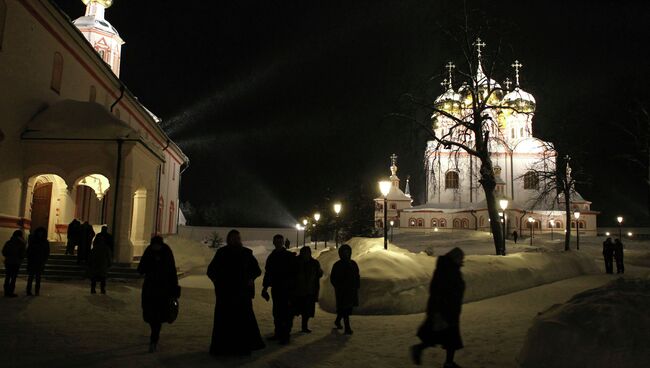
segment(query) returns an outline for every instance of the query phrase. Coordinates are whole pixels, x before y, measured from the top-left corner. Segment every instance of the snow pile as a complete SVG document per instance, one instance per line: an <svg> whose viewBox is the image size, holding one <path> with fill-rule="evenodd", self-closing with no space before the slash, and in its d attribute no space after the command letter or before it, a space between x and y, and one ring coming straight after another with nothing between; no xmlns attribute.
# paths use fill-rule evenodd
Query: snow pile
<svg viewBox="0 0 650 368"><path fill-rule="evenodd" d="M621 278L605 286L577 294L564 304L553 306L538 316L530 329L518 359L522 367L528 368L545 367L647 367L650 360L650 349L648 343L650 336L650 280L626 280Z"/></svg>
<svg viewBox="0 0 650 368"><path fill-rule="evenodd" d="M383 238L354 238L347 243L352 247L354 260L358 263L361 275L360 306L354 310L359 314L405 314L420 313L425 310L430 280L435 266L436 258L428 256L423 252L416 254L407 251L393 245L389 245L389 251L383 250ZM588 256L575 252L526 252L506 256L474 255L466 256L465 265L462 270L466 283L465 302L473 301L496 296L596 271L594 261ZM338 259L337 251L332 251L320 253L319 260L326 275L321 282L320 307L329 312L335 312L335 302L334 291L329 281L328 275L333 265Z"/></svg>
<svg viewBox="0 0 650 368"><path fill-rule="evenodd" d="M207 266L212 259L216 249L203 244L199 241L192 240L173 235L165 238L165 243L169 245L173 252L177 268L184 273L205 273L207 269Z"/></svg>

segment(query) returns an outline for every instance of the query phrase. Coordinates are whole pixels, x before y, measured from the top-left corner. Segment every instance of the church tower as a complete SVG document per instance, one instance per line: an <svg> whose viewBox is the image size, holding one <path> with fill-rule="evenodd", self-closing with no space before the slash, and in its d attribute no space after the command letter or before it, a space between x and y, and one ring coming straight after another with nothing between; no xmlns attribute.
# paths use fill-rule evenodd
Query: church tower
<svg viewBox="0 0 650 368"><path fill-rule="evenodd" d="M119 77L120 71L121 47L124 42L119 35L117 31L105 18L105 10L112 5L113 0L81 0L86 6L85 15L77 19L73 22L90 43L100 56L111 68L115 74Z"/></svg>

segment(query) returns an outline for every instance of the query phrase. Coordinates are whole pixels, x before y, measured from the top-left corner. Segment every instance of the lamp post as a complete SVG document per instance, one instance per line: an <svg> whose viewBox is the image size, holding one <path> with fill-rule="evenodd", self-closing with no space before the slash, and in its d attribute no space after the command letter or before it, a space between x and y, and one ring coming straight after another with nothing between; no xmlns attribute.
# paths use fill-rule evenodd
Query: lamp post
<svg viewBox="0 0 650 368"><path fill-rule="evenodd" d="M391 229L390 238L390 242L394 241L393 240L393 232L394 222L392 219L390 222Z"/></svg>
<svg viewBox="0 0 650 368"><path fill-rule="evenodd" d="M535 220L533 217L529 217L528 220L528 221L530 225L530 245L532 248L532 242L534 234L534 224Z"/></svg>
<svg viewBox="0 0 650 368"><path fill-rule="evenodd" d="M314 224L314 229L315 245L314 249L317 250L317 240L318 242L317 233L317 224L321 216L319 212L315 212L317 213L314 213L313 217L315 221Z"/></svg>
<svg viewBox="0 0 650 368"><path fill-rule="evenodd" d="M306 231L308 223L308 220L306 218L302 220L303 226L303 246L305 246Z"/></svg>
<svg viewBox="0 0 650 368"><path fill-rule="evenodd" d="M389 193L392 183L386 180L384 180L379 182L380 191L384 198L383 212L384 216L383 224L384 236L384 249L387 250L388 248L387 229L388 231L387 222L387 196Z"/></svg>
<svg viewBox="0 0 650 368"><path fill-rule="evenodd" d="M338 248L338 234L339 218L339 214L341 211L342 207L341 203L336 202L333 206L334 211L336 215L335 226L335 248Z"/></svg>
<svg viewBox="0 0 650 368"><path fill-rule="evenodd" d="M576 249L579 250L579 224L578 220L580 216L580 212L576 211L575 213L574 211L574 217L576 221L575 222L577 238L576 239Z"/></svg>
<svg viewBox="0 0 650 368"><path fill-rule="evenodd" d="M506 256L506 210L508 206L508 200L506 199L501 199L499 202L500 206L503 211L503 215L502 219L503 223L503 244L501 252L503 254L500 254Z"/></svg>
<svg viewBox="0 0 650 368"><path fill-rule="evenodd" d="M622 231L621 226L623 221L623 217L622 216L618 216L617 219L619 230L619 239L622 239Z"/></svg>
<svg viewBox="0 0 650 368"><path fill-rule="evenodd" d="M553 240L553 232L555 224L555 220L554 219L550 219L552 220L549 220L549 222L551 226L551 240Z"/></svg>

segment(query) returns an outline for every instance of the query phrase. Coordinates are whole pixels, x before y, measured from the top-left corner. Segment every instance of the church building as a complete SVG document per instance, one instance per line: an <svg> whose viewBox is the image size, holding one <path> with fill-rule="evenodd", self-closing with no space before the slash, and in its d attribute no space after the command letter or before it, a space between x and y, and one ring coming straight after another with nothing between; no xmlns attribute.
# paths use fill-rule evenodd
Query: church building
<svg viewBox="0 0 650 368"><path fill-rule="evenodd" d="M124 40L106 17L113 0L81 0L86 6L85 14L72 22L53 2L46 0L0 0L0 239L8 239L15 229L31 230L40 227L47 228L49 240L66 242L67 225L75 218L88 222L96 227L106 223L115 239L115 259L119 262L129 262L142 254L152 234L169 234L177 231L180 178L182 171L188 167L189 160L175 143L171 141L159 125L161 121L133 95L119 78Z"/></svg>
<svg viewBox="0 0 650 368"><path fill-rule="evenodd" d="M508 200L508 205L505 211L505 220L508 235L515 230L527 236L530 232L555 232L563 234L565 230L575 231L577 226L581 234L596 234L596 221L598 212L590 210L591 203L575 192L571 195L571 211L580 213L577 219L573 216L570 224L566 223L562 199L547 198L540 200L540 191L544 186L539 171L551 171L554 167L557 154L552 145L533 136L532 124L536 106L535 98L520 87L520 69L523 65L516 61L512 64L515 74L514 89L509 79L504 82L505 88L484 74L481 57L481 47L486 45L478 39L476 43L478 55L478 66L472 83L477 83L479 91L491 90L489 108L485 111L496 124L491 125L490 149L496 183L497 206L501 199ZM480 163L477 158L453 147L445 147L432 140L426 144L424 166L426 181L426 203L397 210L402 205L404 192L393 202L389 197L388 204L394 211L388 215L402 231L418 231L471 230L490 231L488 211L484 192L479 181ZM466 84L454 89L452 81L454 64L448 63L449 76L443 84L445 90L433 103L438 111L432 115L432 125L437 137L443 137L452 130L455 122L445 114L458 117L471 116L471 95ZM375 215L376 227L384 226L379 220L383 214L381 204L382 198L377 198ZM391 172L395 178L396 164L393 158Z"/></svg>

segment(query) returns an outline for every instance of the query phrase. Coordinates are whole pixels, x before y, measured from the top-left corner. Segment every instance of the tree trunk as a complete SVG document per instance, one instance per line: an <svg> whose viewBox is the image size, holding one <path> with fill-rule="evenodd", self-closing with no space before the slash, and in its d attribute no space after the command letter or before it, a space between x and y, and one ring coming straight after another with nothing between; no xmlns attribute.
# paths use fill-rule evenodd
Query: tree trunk
<svg viewBox="0 0 650 368"><path fill-rule="evenodd" d="M565 218L565 230L566 228L565 235L565 251L570 251L571 225L571 215L570 197L571 193L569 185L564 180L564 184Z"/></svg>
<svg viewBox="0 0 650 368"><path fill-rule="evenodd" d="M479 157L481 161L480 173L481 177L480 182L484 190L488 209L488 213L490 220L490 225L492 232L496 255L505 255L505 249L503 249L504 239L505 234L502 233L502 227L498 213L498 212L494 190L496 186L492 164L489 154L486 152Z"/></svg>

